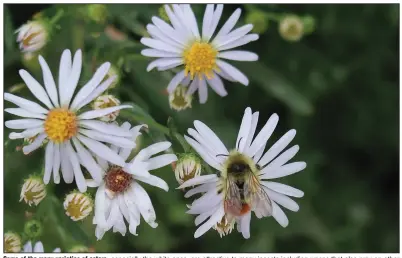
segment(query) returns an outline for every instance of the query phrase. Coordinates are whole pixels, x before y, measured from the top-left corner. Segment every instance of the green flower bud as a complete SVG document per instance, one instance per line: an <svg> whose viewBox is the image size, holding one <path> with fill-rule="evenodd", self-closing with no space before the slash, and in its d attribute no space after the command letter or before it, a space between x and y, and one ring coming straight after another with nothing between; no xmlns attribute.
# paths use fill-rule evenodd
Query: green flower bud
<svg viewBox="0 0 402 258"><path fill-rule="evenodd" d="M252 31L256 33L261 34L265 32L268 29L269 21L265 13L261 11L257 10L254 10L247 13L245 20L247 24L251 24L253 25L253 29Z"/></svg>

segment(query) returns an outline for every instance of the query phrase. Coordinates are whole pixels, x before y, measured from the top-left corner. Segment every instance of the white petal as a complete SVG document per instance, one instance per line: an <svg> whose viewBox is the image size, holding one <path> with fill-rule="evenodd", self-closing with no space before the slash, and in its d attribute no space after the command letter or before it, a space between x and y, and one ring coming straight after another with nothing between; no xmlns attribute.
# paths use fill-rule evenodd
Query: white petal
<svg viewBox="0 0 402 258"><path fill-rule="evenodd" d="M200 81L199 79L199 85L198 89L199 99L200 103L202 104L206 103L208 96L208 89L206 84L206 80L205 79L201 79Z"/></svg>
<svg viewBox="0 0 402 258"><path fill-rule="evenodd" d="M196 77L195 77L193 81L192 81L188 90L186 93L187 95L191 95L195 93L195 92L198 88L199 84L199 80L200 81L198 76ZM190 77L189 75L188 77Z"/></svg>
<svg viewBox="0 0 402 258"><path fill-rule="evenodd" d="M9 93L4 93L4 100L11 102L24 109L36 113L42 114L46 114L49 112L41 106L36 103L14 95Z"/></svg>
<svg viewBox="0 0 402 258"><path fill-rule="evenodd" d="M147 177L137 176L134 177L136 178L134 179L139 180L150 185L158 187L166 191L166 193L169 189L169 187L165 181L158 177L151 175Z"/></svg>
<svg viewBox="0 0 402 258"><path fill-rule="evenodd" d="M218 181L218 177L214 174L209 174L211 175L204 175L196 177L193 178L186 181L177 188L178 189L182 189L190 186L194 186L200 184L210 183Z"/></svg>
<svg viewBox="0 0 402 258"><path fill-rule="evenodd" d="M89 111L85 112L78 116L79 119L83 119L87 120L96 118L107 115L116 111L127 108L132 108L132 106L130 105L118 105L120 106L116 106L102 109Z"/></svg>
<svg viewBox="0 0 402 258"><path fill-rule="evenodd" d="M167 90L170 93L172 93L176 88L180 82L184 79L185 75L185 71L183 69L182 71L176 74L172 79L168 85Z"/></svg>
<svg viewBox="0 0 402 258"><path fill-rule="evenodd" d="M165 154L155 157L151 158L147 161L148 165L148 170L152 170L160 168L170 164L175 161L177 161L177 156L174 154Z"/></svg>
<svg viewBox="0 0 402 258"><path fill-rule="evenodd" d="M20 75L29 89L36 98L47 106L50 110L53 106L46 92L39 82L38 82L26 71L22 69L18 71Z"/></svg>
<svg viewBox="0 0 402 258"><path fill-rule="evenodd" d="M142 37L140 41L141 43L151 48L159 50L181 54L182 51L178 48L171 46L160 40Z"/></svg>
<svg viewBox="0 0 402 258"><path fill-rule="evenodd" d="M207 79L208 82L212 89L219 95L223 97L227 95L228 94L221 79L220 79L219 75L218 75L214 73L214 75L211 79Z"/></svg>
<svg viewBox="0 0 402 258"><path fill-rule="evenodd" d="M183 59L181 58L160 58L153 61L147 66L147 70L148 72L152 70L153 68L158 67L163 67L168 66L172 68L182 64L183 63Z"/></svg>
<svg viewBox="0 0 402 258"><path fill-rule="evenodd" d="M205 162L206 162L211 166L218 170L220 170L221 166L216 159L216 157L212 157L199 143L195 141L191 138L185 135L184 136L185 140L187 141L202 158Z"/></svg>
<svg viewBox="0 0 402 258"><path fill-rule="evenodd" d="M275 182L266 182L262 181L261 184L262 184L268 188L279 193L295 197L299 197L299 198L304 196L304 192L300 190L290 186L283 184Z"/></svg>
<svg viewBox="0 0 402 258"><path fill-rule="evenodd" d="M247 213L241 217L240 221L241 225L241 232L243 236L245 239L249 239L250 237L250 226L251 216L251 212L247 212Z"/></svg>
<svg viewBox="0 0 402 258"><path fill-rule="evenodd" d="M252 117L251 124L248 136L247 135L245 150L248 150L251 144L254 137L254 136L258 122L259 114L259 112L256 112L252 114ZM263 147L261 147L259 151L263 152L265 148L265 144ZM258 153L259 155L261 154L259 153Z"/></svg>
<svg viewBox="0 0 402 258"><path fill-rule="evenodd" d="M168 16L171 23L176 31L177 32L179 33L181 30L185 30L187 28L183 27L175 13L174 14L170 7L170 6L165 4L164 6L166 13ZM181 36L185 36L185 34L184 33L180 33Z"/></svg>
<svg viewBox="0 0 402 258"><path fill-rule="evenodd" d="M143 189L141 185L137 184L132 184L132 188L131 188L134 194L133 194L136 201L136 205L138 208L141 214L144 219L151 227L156 228L158 224L155 222L156 218L155 210L154 209L150 198L146 191Z"/></svg>
<svg viewBox="0 0 402 258"><path fill-rule="evenodd" d="M200 135L215 149L217 153L222 154L228 154L228 150L227 149L223 143L215 133L206 125L202 122L195 119L194 124L194 125Z"/></svg>
<svg viewBox="0 0 402 258"><path fill-rule="evenodd" d="M53 253L60 253L61 251L61 249L59 248L55 248L53 251Z"/></svg>
<svg viewBox="0 0 402 258"><path fill-rule="evenodd" d="M258 59L258 55L252 52L246 51L226 51L224 52L220 52L218 55L219 58L221 58L238 61L257 61Z"/></svg>
<svg viewBox="0 0 402 258"><path fill-rule="evenodd" d="M235 11L229 18L221 29L218 33L215 38L212 42L214 44L219 41L220 38L226 36L233 28L236 24L241 14L241 9L239 8L235 10Z"/></svg>
<svg viewBox="0 0 402 258"><path fill-rule="evenodd" d="M46 115L32 112L22 108L7 108L3 110L8 113L13 114L22 117L31 118L46 119Z"/></svg>
<svg viewBox="0 0 402 258"><path fill-rule="evenodd" d="M212 21L213 17L214 9L214 5L212 4L207 4L204 15L202 25L202 38L207 40L208 41L208 39L206 39L206 37L209 31L209 29L211 26Z"/></svg>
<svg viewBox="0 0 402 258"><path fill-rule="evenodd" d="M155 143L143 149L137 154L136 159L145 160L152 156L153 155L166 150L171 146L171 143L166 141L165 142L161 142Z"/></svg>
<svg viewBox="0 0 402 258"><path fill-rule="evenodd" d="M102 176L105 172L103 170L95 161L89 152L82 146L78 140L74 137L73 139L74 145L77 151L80 162L88 171L91 175L95 182L100 183L102 180Z"/></svg>
<svg viewBox="0 0 402 258"><path fill-rule="evenodd" d="M287 217L280 207L274 202L272 202L273 211L272 215L282 227L287 227L289 222Z"/></svg>
<svg viewBox="0 0 402 258"><path fill-rule="evenodd" d="M217 70L217 74L226 80L233 82L238 82L233 78L229 75L229 74L222 70L218 71Z"/></svg>
<svg viewBox="0 0 402 258"><path fill-rule="evenodd" d="M74 174L72 165L69 158L67 149L66 144L67 143L63 143L60 147L61 161L61 169L64 182L68 184L72 183L74 179Z"/></svg>
<svg viewBox="0 0 402 258"><path fill-rule="evenodd" d="M238 40L244 36L249 32L252 30L253 26L252 24L246 24L241 27L234 30L225 36L222 37L217 40L213 41L215 42L215 46L218 48L221 46L234 42Z"/></svg>
<svg viewBox="0 0 402 258"><path fill-rule="evenodd" d="M43 141L46 139L47 135L45 133L41 133L43 134L38 135L33 142L29 145L23 147L23 150L24 154L28 154L33 151L41 147Z"/></svg>
<svg viewBox="0 0 402 258"><path fill-rule="evenodd" d="M296 145L284 152L280 155L273 161L264 168L262 172L266 173L266 171L272 171L276 169L274 168L279 168L291 159L296 155L299 149L299 147L300 146Z"/></svg>
<svg viewBox="0 0 402 258"><path fill-rule="evenodd" d="M68 83L69 79L71 73L72 65L71 51L67 49L63 51L60 61L59 72L58 85L60 100L60 104L65 102L66 98L65 94L65 90Z"/></svg>
<svg viewBox="0 0 402 258"><path fill-rule="evenodd" d="M221 220L225 213L224 210L223 206L220 206L217 211L212 215L208 221L207 221L197 229L194 235L194 238L197 238L201 236L214 226L215 224Z"/></svg>
<svg viewBox="0 0 402 258"><path fill-rule="evenodd" d="M43 180L45 184L48 184L50 180L51 175L53 166L53 152L54 146L53 142L50 141L47 145L45 153L45 165L44 176Z"/></svg>
<svg viewBox="0 0 402 258"><path fill-rule="evenodd" d="M79 90L72 103L70 107L71 109L76 110L79 105L84 106L80 104L82 103L81 102L85 101L96 88L102 86L98 84L100 84L106 75L111 65L109 62L106 62L101 65L96 71L92 78Z"/></svg>
<svg viewBox="0 0 402 258"><path fill-rule="evenodd" d="M264 146L274 131L279 120L279 118L277 114L273 114L268 120L264 126L253 141L250 147L246 152L250 157L253 157L262 146Z"/></svg>
<svg viewBox="0 0 402 258"><path fill-rule="evenodd" d="M266 188L264 188L266 192L271 199L277 203L290 210L296 212L299 210L299 205L293 200L287 196L276 192Z"/></svg>
<svg viewBox="0 0 402 258"><path fill-rule="evenodd" d="M141 51L141 53L143 56L152 57L163 57L167 58L169 57L171 58L180 56L176 53L174 53L161 50L152 49L148 48Z"/></svg>
<svg viewBox="0 0 402 258"><path fill-rule="evenodd" d="M243 73L233 66L226 62L221 60L217 60L217 62L216 62L219 68L223 70L232 77L232 78L246 86L249 84L249 80L248 79Z"/></svg>
<svg viewBox="0 0 402 258"><path fill-rule="evenodd" d="M273 159L282 151L283 151L294 138L296 134L296 130L292 129L293 130L290 130L277 141L263 156L259 162L258 164L262 166L264 166L270 162Z"/></svg>
<svg viewBox="0 0 402 258"><path fill-rule="evenodd" d="M193 196L194 194L207 192L208 191L217 186L216 185L215 183L203 183L202 185L198 186L187 191L184 196L186 198Z"/></svg>
<svg viewBox="0 0 402 258"><path fill-rule="evenodd" d="M33 250L34 253L42 253L44 252L44 248L42 242L39 241L37 242L36 243Z"/></svg>
<svg viewBox="0 0 402 258"><path fill-rule="evenodd" d="M188 38L186 39L192 38L194 37L188 22L187 23L187 18L182 8L177 4L173 4L174 13L179 21L180 21L180 24L183 25L183 34Z"/></svg>
<svg viewBox="0 0 402 258"><path fill-rule="evenodd" d="M218 4L213 15L213 18L210 26L208 29L208 33L207 31L205 38L203 38L207 41L209 41L212 36L213 35L221 17L223 10L223 4Z"/></svg>
<svg viewBox="0 0 402 258"><path fill-rule="evenodd" d="M77 50L74 56L74 57L70 74L68 78L68 82L65 85L64 94L64 98L62 102L61 100L61 106L68 106L70 103L80 77L82 65L82 54L81 49Z"/></svg>
<svg viewBox="0 0 402 258"><path fill-rule="evenodd" d="M251 34L244 36L237 40L227 44L220 46L222 47L217 48L218 51L222 51L235 48L246 44L252 41L254 41L258 40L259 36L256 34Z"/></svg>
<svg viewBox="0 0 402 258"><path fill-rule="evenodd" d="M194 223L195 221L195 226L197 226L204 222L206 219L216 212L219 207L219 206L218 204L215 208L210 210L203 213L202 213L196 217Z"/></svg>
<svg viewBox="0 0 402 258"><path fill-rule="evenodd" d="M110 123L106 123L101 121L91 120L83 120L78 124L83 127L99 131L100 132L111 135L119 136L124 137L131 137L132 133L130 131L120 127L117 125Z"/></svg>
<svg viewBox="0 0 402 258"><path fill-rule="evenodd" d="M5 126L8 128L13 129L25 129L38 127L43 125L44 121L43 120L33 119L19 119L15 120L10 120L5 122Z"/></svg>
<svg viewBox="0 0 402 258"><path fill-rule="evenodd" d="M180 33L180 31L178 30L173 29L170 25L161 19L157 17L152 17L152 20L156 27L159 31L160 33L158 38L162 41L170 43L171 46L177 48L182 48L185 42L186 38L184 34ZM148 25L147 28L149 28ZM152 26L151 29L152 31Z"/></svg>
<svg viewBox="0 0 402 258"><path fill-rule="evenodd" d="M191 76L188 76L184 78L180 84L184 86L185 87L186 87L190 84L191 80Z"/></svg>
<svg viewBox="0 0 402 258"><path fill-rule="evenodd" d="M247 147L248 139L249 134L252 123L252 113L251 108L247 107L245 110L242 120L238 135L236 142L236 148L239 152L243 152L246 147Z"/></svg>
<svg viewBox="0 0 402 258"><path fill-rule="evenodd" d="M97 190L95 198L95 209L94 214L96 222L97 225L102 228L108 228L105 216L105 212L108 207L106 206L110 205L110 202L106 202L107 198L106 199L105 188L105 184L101 184Z"/></svg>
<svg viewBox="0 0 402 258"><path fill-rule="evenodd" d="M40 133L44 132L44 127L42 126L38 127L37 127L25 130L24 131L20 133L16 133L14 132L10 133L9 138L12 139L29 138L37 135Z"/></svg>
<svg viewBox="0 0 402 258"><path fill-rule="evenodd" d="M118 165L122 167L124 167L126 163L125 162L117 153L113 152L110 148L105 145L101 143L81 135L77 135L77 138L89 149L94 153L100 157L112 163L113 164Z"/></svg>
<svg viewBox="0 0 402 258"><path fill-rule="evenodd" d="M298 172L302 170L306 167L306 163L304 162L294 162L285 165L279 168L274 168L276 169L267 171L259 177L262 179L272 179L279 178L293 174Z"/></svg>
<svg viewBox="0 0 402 258"><path fill-rule="evenodd" d="M73 169L75 180L79 191L81 192L85 192L87 189L87 187L83 173L80 166L79 160L76 153L75 152L72 147L71 143L68 141L66 144L67 155L68 155Z"/></svg>
<svg viewBox="0 0 402 258"><path fill-rule="evenodd" d="M110 143L116 146L124 148L131 148L131 149L135 147L135 142L129 139L122 137L117 136L109 135L92 130L80 129L79 132L80 133L89 137L90 138L94 140L103 142Z"/></svg>
<svg viewBox="0 0 402 258"><path fill-rule="evenodd" d="M54 158L53 167L53 180L55 184L59 184L60 182L60 173L59 173L61 162L61 156L60 149L61 145L59 144L54 144L54 150L53 148L54 154L53 160Z"/></svg>

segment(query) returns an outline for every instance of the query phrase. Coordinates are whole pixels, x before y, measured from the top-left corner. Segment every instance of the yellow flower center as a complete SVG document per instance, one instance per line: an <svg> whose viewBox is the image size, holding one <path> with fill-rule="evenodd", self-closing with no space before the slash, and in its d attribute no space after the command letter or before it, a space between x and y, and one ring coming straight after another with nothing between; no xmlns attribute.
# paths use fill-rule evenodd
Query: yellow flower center
<svg viewBox="0 0 402 258"><path fill-rule="evenodd" d="M209 43L195 42L188 49L184 51L184 55L183 55L185 67L185 75L187 76L189 72L192 80L197 73L200 79L203 74L208 78L213 78L213 70L217 69L216 60L217 52Z"/></svg>
<svg viewBox="0 0 402 258"><path fill-rule="evenodd" d="M77 119L76 115L72 112L66 109L61 108L59 109L54 109L49 112L46 119L44 127L45 127L45 131L49 139L56 143L61 143L72 138L77 132Z"/></svg>

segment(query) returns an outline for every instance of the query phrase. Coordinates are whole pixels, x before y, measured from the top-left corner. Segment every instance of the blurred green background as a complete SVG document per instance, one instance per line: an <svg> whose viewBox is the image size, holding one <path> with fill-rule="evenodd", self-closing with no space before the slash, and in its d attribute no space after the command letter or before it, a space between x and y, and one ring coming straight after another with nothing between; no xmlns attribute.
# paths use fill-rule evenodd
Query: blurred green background
<svg viewBox="0 0 402 258"><path fill-rule="evenodd" d="M44 150L39 150L28 156L14 149L22 142L8 140L9 130L5 128L5 143L4 223L5 229L23 233L24 222L32 216L43 221L44 233L40 239L48 252L59 246L65 252L78 243L93 248L98 252L399 252L399 126L398 100L399 56L399 5L333 5L225 5L219 28L237 7L244 9L238 25L245 24L245 17L259 10L268 19L267 27L258 40L241 47L259 54L259 61L251 63L231 62L251 79L248 87L225 81L229 96L221 98L210 89L207 104L200 105L196 96L192 108L178 112L170 109L167 97L163 92L172 76L172 72L146 72L146 67L151 59L140 56L140 50L144 48L139 41L152 17L158 14L159 5L107 5L104 13L92 19L86 5L4 5L5 20L4 91L9 92L11 87L22 82L17 72L20 68L28 69L41 82L42 77L36 56L30 61L25 61L16 44L14 31L40 10L42 17L52 17L61 8L65 12L48 43L41 53L50 64L53 74L57 74L60 56L64 48L83 49L84 61L81 85L89 79L95 68L105 61L110 61L121 70L121 79L117 88L110 91L126 102L134 102L151 116L142 115L139 109L126 117L134 123L145 121L150 123L151 129L143 144L169 137L155 123L165 126L171 116L183 135L195 119L203 121L217 133L228 147L233 147L244 110L248 106L260 113L260 128L272 113L278 113L280 122L270 141L271 144L289 129L297 128L297 135L293 143L302 147L295 159L307 161L307 167L303 172L278 180L305 191L305 196L297 201L301 210L296 213L284 209L290 221L288 228L282 228L272 217L260 220L253 217L251 225L251 238L245 241L237 231L221 239L213 229L198 239L194 239L194 217L185 213L188 201L183 197L170 166L154 173L167 181L171 188L168 193L156 188L145 186L151 196L157 215L158 228L153 229L143 221L137 231L140 236L125 236L109 231L101 241L96 241L91 216L82 222L73 222L64 213L62 206L63 197L74 188L74 184L48 185L48 197L36 208L19 201L20 186L28 175L41 172ZM301 17L312 16L315 21L314 31L295 42L287 41L278 33L278 20L285 14L294 14ZM193 5L194 10L201 23L205 5ZM119 41L106 31L118 30L125 36ZM34 99L25 87L16 93ZM4 114L5 120L11 119L12 115Z"/></svg>

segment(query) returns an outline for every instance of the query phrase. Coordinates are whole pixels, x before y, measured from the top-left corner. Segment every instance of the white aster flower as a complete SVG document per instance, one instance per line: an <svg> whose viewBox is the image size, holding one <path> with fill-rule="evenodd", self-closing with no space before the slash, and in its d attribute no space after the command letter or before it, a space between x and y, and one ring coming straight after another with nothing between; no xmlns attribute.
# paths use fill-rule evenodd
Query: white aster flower
<svg viewBox="0 0 402 258"><path fill-rule="evenodd" d="M295 156L299 149L298 144L281 153L295 136L296 130L292 129L284 135L264 154L265 147L279 120L277 114L273 114L254 139L259 113L252 114L251 108L247 108L244 114L234 150L229 152L223 143L209 127L199 121L194 122L195 129L189 129L188 134L194 138L184 136L187 141L209 165L219 171L217 175L215 174L200 176L185 182L178 188L183 188L196 185L200 185L187 192L184 197L189 197L198 193L204 193L201 197L194 201L190 207L188 214L198 214L195 221L197 226L210 217L204 224L199 227L195 233L196 238L202 235L222 220L223 216L230 215L236 220L238 230L246 238L250 238L250 230L251 210L259 218L273 216L281 226L285 227L289 224L287 217L278 204L292 211L299 211L299 205L287 196L300 197L304 195L302 191L283 184L264 180L283 177L303 170L306 166L305 162L286 163ZM268 198L265 203L253 200L242 204L240 214L234 215L229 212L226 199L228 186L227 177L229 166L229 161L234 158L246 160L247 164L254 175L250 188L262 189L264 194ZM270 203L270 209L265 208L266 203Z"/></svg>
<svg viewBox="0 0 402 258"><path fill-rule="evenodd" d="M21 190L20 197L20 203L23 199L29 206L33 205L37 206L46 196L47 193L45 184L44 184L42 179L36 176L32 176L25 180Z"/></svg>
<svg viewBox="0 0 402 258"><path fill-rule="evenodd" d="M95 199L95 214L93 222L96 226L95 234L98 240L102 239L103 235L109 230L113 228L113 232L120 232L123 236L127 233L126 220L129 227L129 232L137 236L136 229L140 223L140 216L153 228L157 227L155 211L150 198L146 191L139 183L140 181L144 183L158 187L168 192L168 187L167 183L158 177L151 175L149 171L163 167L177 160L176 155L172 154L152 155L165 151L171 146L171 142L160 142L151 145L141 150L132 160L121 166L116 166L97 156L99 164L102 164L103 174L103 179L101 183L97 183L92 180L87 180L89 187L98 187ZM120 148L116 146L111 146L123 160L127 160L133 148ZM139 131L145 125L141 125L131 128L132 137L133 141L140 134ZM131 127L129 123L124 123L121 128L128 129Z"/></svg>
<svg viewBox="0 0 402 258"><path fill-rule="evenodd" d="M8 232L4 234L4 251L7 253L17 253L21 251L21 239L19 235L13 232Z"/></svg>
<svg viewBox="0 0 402 258"><path fill-rule="evenodd" d="M9 135L10 140L37 136L33 143L23 147L23 153L27 154L39 148L45 140L49 140L46 146L44 180L45 184L49 183L51 175L53 174L53 180L56 184L60 182L60 169L65 183L71 183L75 179L78 188L81 192L85 192L87 187L80 165L84 166L96 182L101 182L101 168L92 157L90 151L117 165L125 165L124 160L103 143L112 143L125 148L133 147L136 143L126 138L130 133L113 124L108 124L95 119L121 109L132 107L128 105L122 105L104 109L87 111L79 114L80 110L105 91L113 80L113 77L100 84L110 67L110 63L105 63L97 70L92 78L79 91L73 98L81 73L82 59L81 49L77 51L72 61L70 50L65 50L62 55L60 63L58 86L57 88L47 62L39 55L39 62L42 68L45 88L25 70L19 70L20 75L31 92L46 108L35 102L8 93L4 93L4 99L15 104L20 108L6 108L6 112L22 117L23 119L5 121L5 126L11 129L25 130L19 133L13 132Z"/></svg>
<svg viewBox="0 0 402 258"><path fill-rule="evenodd" d="M39 50L45 46L48 40L49 30L48 26L45 22L41 21L30 21L20 27L15 33L18 33L17 38L17 42L19 43L19 47L22 52L30 53L35 52Z"/></svg>
<svg viewBox="0 0 402 258"><path fill-rule="evenodd" d="M92 211L93 209L93 202L92 198L88 194L79 192L73 191L66 196L63 204L66 212L66 215L70 217L73 221L77 221L85 219Z"/></svg>
<svg viewBox="0 0 402 258"><path fill-rule="evenodd" d="M220 77L232 81L236 81L247 86L249 82L247 77L239 70L221 59L226 59L238 61L255 61L259 58L255 53L244 51L225 51L241 46L258 39L258 34L248 34L252 29L254 25L248 24L234 30L232 30L240 17L241 9L237 9L230 17L216 35L213 37L223 11L223 4L218 4L216 7L212 4L208 4L205 11L202 26L201 35L200 33L195 16L189 4L173 4L173 11L168 4L164 6L172 26L156 16L152 18L153 24L147 24L147 30L152 38L142 38L141 43L149 47L141 52L144 56L154 57L159 58L148 65L147 70L149 71L155 68L162 71L183 65L184 69L175 75L167 87L168 92L172 93L179 84L183 81L193 80L192 81L186 94L192 95L198 89L200 103L206 103L208 94L207 91L207 82L215 92L221 96L227 95L224 85Z"/></svg>
<svg viewBox="0 0 402 258"><path fill-rule="evenodd" d="M29 241L24 245L22 253L43 253L45 252L44 249L42 242L39 241L35 243L34 247L32 247L32 245L31 241ZM53 250L53 253L59 253L61 252L60 248L57 248Z"/></svg>

